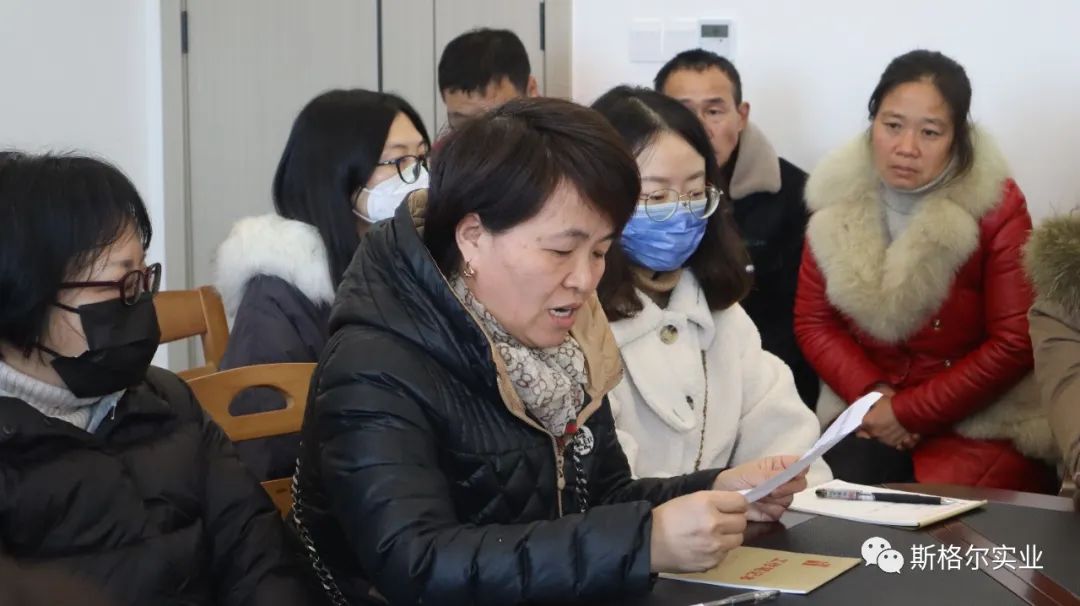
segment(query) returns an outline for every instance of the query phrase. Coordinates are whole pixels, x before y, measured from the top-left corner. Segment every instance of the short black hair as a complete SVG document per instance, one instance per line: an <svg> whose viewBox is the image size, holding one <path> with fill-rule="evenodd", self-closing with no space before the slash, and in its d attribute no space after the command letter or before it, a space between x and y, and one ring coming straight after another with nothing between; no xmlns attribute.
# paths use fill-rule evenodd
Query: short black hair
<svg viewBox="0 0 1080 606"><path fill-rule="evenodd" d="M77 280L98 260L105 249L118 241L129 227L134 229L145 251L152 237L150 218L144 203L130 180L115 167L102 160L78 155L35 155L9 151L0 153L0 224L4 225L0 245L0 340L28 354L44 335L50 314L63 282Z"/></svg>
<svg viewBox="0 0 1080 606"><path fill-rule="evenodd" d="M347 90L338 89L320 94L307 104L296 118L279 162L272 186L273 203L280 216L312 225L317 229L326 248L332 284L339 284L360 240L353 211L353 197L368 181L380 158L392 122L399 113L405 113L430 147L430 140L421 118L412 106L396 95L357 89Z"/></svg>
<svg viewBox="0 0 1080 606"><path fill-rule="evenodd" d="M954 136L951 150L956 159L956 165L952 174L954 178L964 175L974 164L974 144L971 133L970 114L972 86L964 68L956 61L940 52L927 50L914 50L893 59L883 73L868 102L868 111L871 122L875 119L885 97L897 87L908 82L928 81L935 86L948 105L954 130Z"/></svg>
<svg viewBox="0 0 1080 606"><path fill-rule="evenodd" d="M457 226L468 214L477 213L484 228L495 233L503 232L536 216L554 192L565 182L573 186L585 200L610 220L616 234L620 233L634 211L640 191L640 180L636 163L614 129L595 111L568 101L549 98L519 98L511 101L448 134L433 156L428 202L424 219L424 241L443 274L451 275L459 270L461 259L455 236Z"/></svg>
<svg viewBox="0 0 1080 606"><path fill-rule="evenodd" d="M663 92L664 85L673 72L683 70L689 70L701 72L711 68L717 68L728 77L732 84L735 105L740 105L743 100L742 82L739 72L731 61L713 52L698 48L681 52L666 63L657 73L654 80L654 89L659 92Z"/></svg>
<svg viewBox="0 0 1080 606"><path fill-rule="evenodd" d="M518 36L511 30L480 28L465 33L451 40L444 49L438 65L438 84L440 93L460 91L467 93L482 93L489 84L507 78L519 93L524 95L527 91L531 68L527 51Z"/></svg>
<svg viewBox="0 0 1080 606"><path fill-rule="evenodd" d="M601 96L592 106L613 125L636 156L650 146L660 133L669 132L682 138L704 158L707 182L718 187L722 184L721 172L716 162L707 133L698 118L682 104L658 92L638 87L618 86ZM700 243L686 264L700 284L711 310L725 309L744 298L750 291L752 279L747 269L751 259L734 225L730 200L723 194L718 208L708 220L708 226ZM608 318L614 321L634 316L643 309L643 304L635 289L630 261L618 245L608 251L607 268L598 288L598 294Z"/></svg>

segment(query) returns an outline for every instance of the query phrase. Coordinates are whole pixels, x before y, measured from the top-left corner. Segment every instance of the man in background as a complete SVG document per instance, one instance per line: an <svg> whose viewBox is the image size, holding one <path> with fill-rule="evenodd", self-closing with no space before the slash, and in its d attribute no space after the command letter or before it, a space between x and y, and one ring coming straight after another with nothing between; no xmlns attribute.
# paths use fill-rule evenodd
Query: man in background
<svg viewBox="0 0 1080 606"><path fill-rule="evenodd" d="M808 216L803 197L806 173L778 155L764 134L749 120L750 104L744 100L740 74L729 60L709 51L696 49L680 53L661 68L654 81L655 90L679 101L696 114L708 132L717 163L726 182L717 184L732 201L735 220L747 246L754 268L754 290L741 304L759 328L764 348L782 359L792 370L801 399L812 409L816 406L819 389L818 378L803 356L795 340L793 326L794 302L803 243Z"/></svg>
<svg viewBox="0 0 1080 606"><path fill-rule="evenodd" d="M509 30L480 28L472 30L453 39L444 49L438 65L438 86L447 110L448 127L452 129L458 128L467 121L514 98L539 96L536 79L531 75L531 68L527 51L518 36Z"/></svg>

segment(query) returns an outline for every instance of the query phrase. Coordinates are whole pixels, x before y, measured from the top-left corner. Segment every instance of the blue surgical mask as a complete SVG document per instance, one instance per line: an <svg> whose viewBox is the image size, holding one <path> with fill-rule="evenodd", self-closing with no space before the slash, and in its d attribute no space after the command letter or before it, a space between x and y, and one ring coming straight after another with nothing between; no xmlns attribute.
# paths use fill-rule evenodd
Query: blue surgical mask
<svg viewBox="0 0 1080 606"><path fill-rule="evenodd" d="M672 203L680 205L670 217L662 221L656 221L647 214L644 206L640 204L622 232L621 245L632 262L654 271L670 271L680 268L696 250L704 235L709 219L696 216L682 203ZM653 216L662 216L668 212L661 207L654 207ZM700 204L702 210L706 203L702 202L692 202L696 208Z"/></svg>

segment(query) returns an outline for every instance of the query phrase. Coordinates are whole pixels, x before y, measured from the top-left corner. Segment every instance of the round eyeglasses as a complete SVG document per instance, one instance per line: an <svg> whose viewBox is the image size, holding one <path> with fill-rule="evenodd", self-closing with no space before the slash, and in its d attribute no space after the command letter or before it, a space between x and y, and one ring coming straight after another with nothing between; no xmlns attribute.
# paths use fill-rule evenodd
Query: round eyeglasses
<svg viewBox="0 0 1080 606"><path fill-rule="evenodd" d="M109 287L118 289L122 302L126 305L131 306L138 302L141 296L146 293L153 295L159 291L162 273L162 267L160 263L156 263L149 266L144 270L134 270L126 274L118 280L110 281L97 281L67 282L61 283L60 288Z"/></svg>
<svg viewBox="0 0 1080 606"><path fill-rule="evenodd" d="M427 155L405 155L394 159L378 162L375 166L394 166L399 176L405 184L410 184L415 183L419 178L422 169L428 170L428 160Z"/></svg>
<svg viewBox="0 0 1080 606"><path fill-rule="evenodd" d="M722 191L712 185L683 194L674 189L662 189L640 195L640 200L647 217L654 221L661 222L671 218L681 205L694 216L703 220L712 215L718 208Z"/></svg>

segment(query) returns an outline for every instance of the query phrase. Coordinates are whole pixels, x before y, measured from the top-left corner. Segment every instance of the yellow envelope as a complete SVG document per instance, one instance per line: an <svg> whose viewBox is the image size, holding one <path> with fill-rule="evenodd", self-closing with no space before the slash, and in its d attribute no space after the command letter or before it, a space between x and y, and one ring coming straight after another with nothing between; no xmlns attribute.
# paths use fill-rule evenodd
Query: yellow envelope
<svg viewBox="0 0 1080 606"><path fill-rule="evenodd" d="M807 594L860 563L861 559L808 554L741 546L730 552L719 566L703 573L681 574L662 574L663 577L676 580L750 589L775 589L786 593Z"/></svg>

